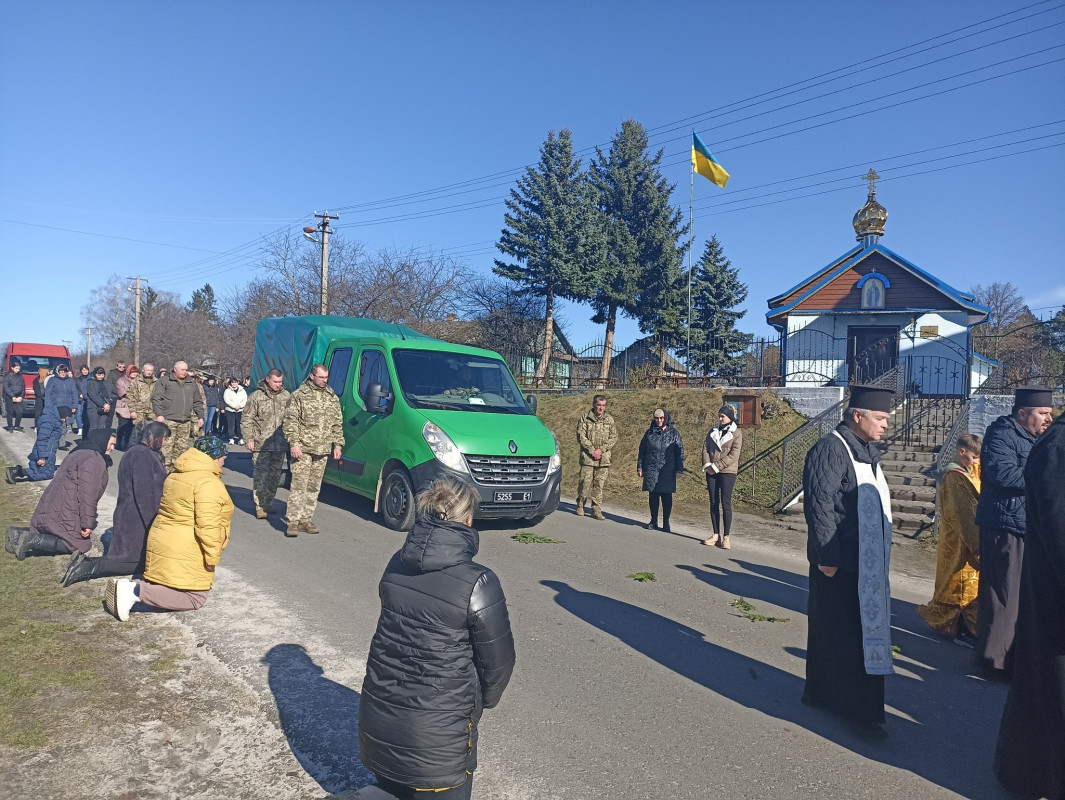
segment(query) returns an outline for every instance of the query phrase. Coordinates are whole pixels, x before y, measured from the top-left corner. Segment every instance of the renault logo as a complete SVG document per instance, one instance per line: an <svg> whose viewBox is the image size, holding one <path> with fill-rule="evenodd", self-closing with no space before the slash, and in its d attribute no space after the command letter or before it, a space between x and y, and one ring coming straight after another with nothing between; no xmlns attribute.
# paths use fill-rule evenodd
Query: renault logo
<svg viewBox="0 0 1065 800"><path fill-rule="evenodd" d="M514 440L510 440L509 445L509 449L512 454L518 452L518 446Z"/></svg>

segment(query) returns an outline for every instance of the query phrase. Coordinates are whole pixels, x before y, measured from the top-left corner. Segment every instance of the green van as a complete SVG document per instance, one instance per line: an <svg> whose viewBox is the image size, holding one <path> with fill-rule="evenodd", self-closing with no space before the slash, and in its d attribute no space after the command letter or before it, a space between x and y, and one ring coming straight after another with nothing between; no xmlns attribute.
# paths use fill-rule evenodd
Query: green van
<svg viewBox="0 0 1065 800"><path fill-rule="evenodd" d="M414 521L414 494L444 475L474 486L480 497L477 518L540 518L556 510L560 500L561 458L557 440L535 414L535 398L523 396L503 359L492 351L444 342L399 325L372 320L329 316L266 318L257 325L252 377L255 386L272 367L282 370L286 389L295 390L317 362L329 368L329 383L340 399L344 418L345 447L340 461L328 460L324 481L373 499L387 527L407 531Z"/></svg>

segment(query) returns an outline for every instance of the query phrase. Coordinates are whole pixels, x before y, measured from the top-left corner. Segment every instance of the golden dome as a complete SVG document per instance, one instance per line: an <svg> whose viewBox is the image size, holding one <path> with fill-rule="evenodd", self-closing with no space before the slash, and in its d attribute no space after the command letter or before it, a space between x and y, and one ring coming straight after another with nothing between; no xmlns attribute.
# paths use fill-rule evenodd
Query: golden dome
<svg viewBox="0 0 1065 800"><path fill-rule="evenodd" d="M869 191L867 201L855 214L852 221L856 234L856 238L861 241L868 236L879 236L883 235L888 214L887 210L876 201L875 181L880 177L871 169L864 179L869 181Z"/></svg>

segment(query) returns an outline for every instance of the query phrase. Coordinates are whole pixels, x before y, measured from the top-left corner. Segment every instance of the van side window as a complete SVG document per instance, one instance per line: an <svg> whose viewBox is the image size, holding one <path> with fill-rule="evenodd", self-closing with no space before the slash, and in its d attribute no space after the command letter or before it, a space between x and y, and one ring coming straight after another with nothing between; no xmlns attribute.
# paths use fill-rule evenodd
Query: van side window
<svg viewBox="0 0 1065 800"><path fill-rule="evenodd" d="M361 354L359 372L359 393L365 408L369 409L367 398L369 386L379 382L384 392L391 392L391 382L384 356L382 352L374 350L366 350Z"/></svg>
<svg viewBox="0 0 1065 800"><path fill-rule="evenodd" d="M338 396L342 398L346 384L353 354L352 348L338 348L333 352L329 367L328 384Z"/></svg>

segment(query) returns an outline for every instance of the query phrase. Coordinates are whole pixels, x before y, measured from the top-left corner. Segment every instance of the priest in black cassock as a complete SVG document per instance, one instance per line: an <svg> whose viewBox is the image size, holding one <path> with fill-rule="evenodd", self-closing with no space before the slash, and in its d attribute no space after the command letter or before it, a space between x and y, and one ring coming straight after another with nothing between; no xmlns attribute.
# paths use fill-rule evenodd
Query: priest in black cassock
<svg viewBox="0 0 1065 800"><path fill-rule="evenodd" d="M1001 723L995 760L995 772L1004 786L1017 798L1065 800L1065 416L1060 416L1032 448L1024 472L1027 511L1025 547L1019 595L1012 680Z"/></svg>
<svg viewBox="0 0 1065 800"><path fill-rule="evenodd" d="M893 673L890 633L890 589L888 580L892 527L889 490L879 462L880 452L876 445L887 429L893 391L871 386L852 386L849 405L839 426L815 444L806 457L803 476L804 511L808 528L808 559L810 564L806 680L802 702L837 713L851 723L864 738L884 739L884 676Z"/></svg>

